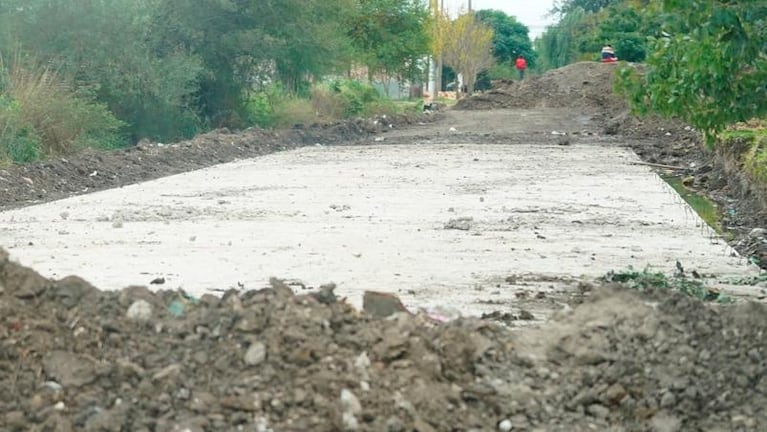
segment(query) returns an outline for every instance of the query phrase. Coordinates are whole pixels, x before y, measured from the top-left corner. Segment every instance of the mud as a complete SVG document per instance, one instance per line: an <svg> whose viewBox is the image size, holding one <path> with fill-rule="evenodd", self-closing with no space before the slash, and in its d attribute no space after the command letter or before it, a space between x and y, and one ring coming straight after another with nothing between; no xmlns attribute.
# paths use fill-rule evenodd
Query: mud
<svg viewBox="0 0 767 432"><path fill-rule="evenodd" d="M544 328L512 331L504 326L468 318L441 325L422 315L399 314L387 319L373 319L330 295L293 295L289 287L275 280L271 288L192 298L179 291L152 292L142 287L104 292L73 276L56 282L11 262L0 252L0 381L0 423L6 431L340 431L478 431L501 430L528 431L757 431L766 428L765 306L750 303L722 308L707 306L677 294L640 297L619 288L600 288L577 307L562 311Z"/></svg>

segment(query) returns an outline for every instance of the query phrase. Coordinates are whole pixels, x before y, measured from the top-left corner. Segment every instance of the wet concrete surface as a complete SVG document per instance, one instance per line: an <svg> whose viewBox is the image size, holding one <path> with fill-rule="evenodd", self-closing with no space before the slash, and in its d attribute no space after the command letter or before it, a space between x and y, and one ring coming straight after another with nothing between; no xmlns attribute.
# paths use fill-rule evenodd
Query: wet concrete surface
<svg viewBox="0 0 767 432"><path fill-rule="evenodd" d="M455 132L443 124L391 135L391 141L409 141L408 145L370 142L359 146L333 147L315 146L227 164L131 186L0 213L0 241L18 261L54 278L77 274L103 289L116 289L164 277L164 288L181 288L193 294L236 288L258 288L275 276L313 287L332 281L338 285L337 292L359 306L363 290L395 291L409 308L442 306L470 314L520 308L525 297L541 293L552 310L577 282L631 266L671 272L677 261L715 279L758 274L756 269L734 253L649 167L633 164L640 159L626 147L583 140L567 146L552 144L505 144L496 137L493 144L477 141L447 144L419 138L424 135L454 135L467 132L546 133L546 112L523 116L480 113L473 123L470 117L455 118ZM583 128L588 121L578 117L569 123L555 125L562 130ZM537 314L547 313L540 305L532 310Z"/></svg>

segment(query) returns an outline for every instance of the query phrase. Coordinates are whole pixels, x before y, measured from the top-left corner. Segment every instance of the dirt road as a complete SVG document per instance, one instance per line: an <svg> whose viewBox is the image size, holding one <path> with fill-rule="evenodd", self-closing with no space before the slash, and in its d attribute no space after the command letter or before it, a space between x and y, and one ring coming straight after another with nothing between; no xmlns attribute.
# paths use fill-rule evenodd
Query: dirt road
<svg viewBox="0 0 767 432"><path fill-rule="evenodd" d="M441 307L475 315L493 311L526 309L542 319L565 302L579 281L589 281L611 270L648 267L664 272L673 272L677 260L719 284L729 278L756 275L756 269L737 256L669 187L616 138L604 138L587 115L574 116L565 110L448 111L445 121L382 134L353 146L313 146L218 166L130 186L0 213L0 237L14 258L55 279L75 273L103 289L117 289L163 277L165 288L180 288L195 295L235 288L265 287L270 275L288 279L296 286L315 287L331 281L338 285L337 292L359 306L364 289L398 293L410 309Z"/></svg>

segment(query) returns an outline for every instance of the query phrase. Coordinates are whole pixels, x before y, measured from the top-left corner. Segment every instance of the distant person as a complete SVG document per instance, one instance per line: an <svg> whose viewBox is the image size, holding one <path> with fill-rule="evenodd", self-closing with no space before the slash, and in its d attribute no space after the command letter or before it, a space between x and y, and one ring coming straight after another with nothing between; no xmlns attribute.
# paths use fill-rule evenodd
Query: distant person
<svg viewBox="0 0 767 432"><path fill-rule="evenodd" d="M526 59L522 56L521 55L516 58L515 66L518 71L519 75L519 80L523 80L525 75L525 72L527 68L527 63Z"/></svg>
<svg viewBox="0 0 767 432"><path fill-rule="evenodd" d="M605 63L609 63L616 62L617 58L614 50L612 46L608 44L603 47L601 53L601 62Z"/></svg>

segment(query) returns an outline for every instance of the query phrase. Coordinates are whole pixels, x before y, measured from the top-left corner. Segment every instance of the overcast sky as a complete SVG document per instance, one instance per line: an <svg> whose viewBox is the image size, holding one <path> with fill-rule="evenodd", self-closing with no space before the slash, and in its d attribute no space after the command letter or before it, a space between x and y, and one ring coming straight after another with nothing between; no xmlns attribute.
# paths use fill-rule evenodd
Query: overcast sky
<svg viewBox="0 0 767 432"><path fill-rule="evenodd" d="M517 17L518 20L529 27L531 32L531 39L533 39L544 31L547 24L551 24L554 19L545 16L553 6L554 0L472 0L472 7L474 10L487 9L495 9L504 11L506 14ZM468 4L468 0L445 0L445 7L454 12L461 8L466 9Z"/></svg>

